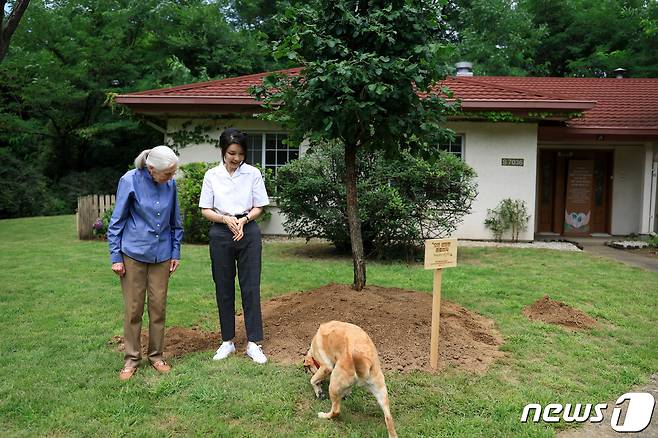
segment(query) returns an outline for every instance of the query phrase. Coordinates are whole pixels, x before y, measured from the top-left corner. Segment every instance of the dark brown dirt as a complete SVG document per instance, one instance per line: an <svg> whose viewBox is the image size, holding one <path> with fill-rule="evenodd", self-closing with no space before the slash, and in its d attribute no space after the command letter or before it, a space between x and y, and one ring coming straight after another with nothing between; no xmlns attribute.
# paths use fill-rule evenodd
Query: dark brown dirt
<svg viewBox="0 0 658 438"><path fill-rule="evenodd" d="M421 370L431 372L429 360L432 294L373 286L368 286L361 292L356 292L346 285L330 284L308 292L288 294L262 303L265 337L263 349L272 361L283 363L300 364L319 325L330 320L341 320L359 325L371 336L379 352L383 369L402 371ZM503 342L502 336L494 327L493 321L446 300L442 300L441 306L439 371L449 366L470 372L484 373L495 360L504 354L497 349ZM214 350L218 347L219 334L177 327L167 329L166 342L166 357L176 357L190 352ZM246 344L243 319L240 314L236 319L236 344L240 353ZM117 336L112 342L122 347L122 338ZM142 344L147 346L147 334L142 334Z"/></svg>
<svg viewBox="0 0 658 438"><path fill-rule="evenodd" d="M584 330L593 328L597 326L597 321L593 318L579 310L571 307L561 302L550 299L548 295L545 295L530 306L526 307L523 311L524 315L533 320L540 321L546 323L559 325L574 330Z"/></svg>

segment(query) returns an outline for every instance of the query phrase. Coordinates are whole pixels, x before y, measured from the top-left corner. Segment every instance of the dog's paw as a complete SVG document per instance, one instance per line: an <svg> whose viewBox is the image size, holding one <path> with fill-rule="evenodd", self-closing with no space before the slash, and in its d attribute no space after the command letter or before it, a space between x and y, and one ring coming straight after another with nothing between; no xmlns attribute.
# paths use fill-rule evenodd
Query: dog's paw
<svg viewBox="0 0 658 438"><path fill-rule="evenodd" d="M328 419L332 418L331 416L331 412L327 413L323 412L318 412L318 418L323 419Z"/></svg>
<svg viewBox="0 0 658 438"><path fill-rule="evenodd" d="M317 398L321 400L326 399L326 394L322 389L318 389L320 390L316 391L316 398Z"/></svg>

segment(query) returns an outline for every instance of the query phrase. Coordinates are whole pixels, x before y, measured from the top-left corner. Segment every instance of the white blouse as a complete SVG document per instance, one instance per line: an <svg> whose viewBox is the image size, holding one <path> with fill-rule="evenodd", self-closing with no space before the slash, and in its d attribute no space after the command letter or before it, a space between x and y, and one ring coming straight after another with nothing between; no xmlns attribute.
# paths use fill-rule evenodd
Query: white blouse
<svg viewBox="0 0 658 438"><path fill-rule="evenodd" d="M242 163L231 176L223 164L216 166L205 173L199 201L199 208L210 208L222 215L232 215L245 214L255 207L262 207L269 204L269 199L265 187L263 178L259 170L253 166Z"/></svg>

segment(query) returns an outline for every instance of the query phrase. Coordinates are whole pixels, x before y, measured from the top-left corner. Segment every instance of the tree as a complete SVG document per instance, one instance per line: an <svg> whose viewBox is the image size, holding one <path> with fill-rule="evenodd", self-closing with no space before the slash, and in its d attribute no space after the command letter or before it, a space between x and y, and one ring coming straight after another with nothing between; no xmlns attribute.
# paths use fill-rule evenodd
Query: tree
<svg viewBox="0 0 658 438"><path fill-rule="evenodd" d="M7 2L6 0L0 0L0 64L6 56L8 50L10 41L14 33L15 32L22 17L29 4L29 0L20 0L13 2L10 13L5 21L5 17Z"/></svg>
<svg viewBox="0 0 658 438"><path fill-rule="evenodd" d="M104 186L107 193L116 190L116 183L107 175L110 170L118 179L139 150L162 143L162 134L146 126L134 115L111 106L111 98L114 94L131 92L258 72L275 67L271 53L260 45L266 39L260 32L234 25L225 15L226 1L190 0L149 0L133 1L103 0L32 0L12 39L10 52L0 66L0 147L46 178L45 188L58 198L67 202L69 212L73 210L76 196ZM0 215L30 214L29 208L0 210ZM0 162L0 174L11 175L11 169L2 169L7 163ZM15 12L19 2L13 2Z"/></svg>
<svg viewBox="0 0 658 438"><path fill-rule="evenodd" d="M530 70L531 74L541 73L553 76L565 76L569 75L594 77L609 76L617 67L624 67L633 77L655 77L658 72L658 1L633 0L618 1L613 0L523 0L519 5L530 13L536 26L546 28L546 34L542 37L535 56L535 65L544 67L538 72Z"/></svg>
<svg viewBox="0 0 658 438"><path fill-rule="evenodd" d="M303 67L299 76L280 74L266 78L261 86L252 91L271 111L269 118L282 124L290 130L293 142L308 138L313 141L339 141L344 146L346 202L346 217L349 227L354 269L353 289L362 290L366 283L366 270L363 243L357 205L357 151L362 150L383 150L390 156L399 153L400 149L427 150L435 137L448 133L442 126L444 115L450 108L446 101L433 92L432 88L443 75L440 14L434 2L418 0L341 0L330 2L314 0L305 4L287 8L279 18L281 26L289 31L284 38L274 44L275 57L290 59Z"/></svg>
<svg viewBox="0 0 658 438"><path fill-rule="evenodd" d="M542 68L535 63L535 54L542 38L546 33L544 25L538 25L533 22L533 17L522 4L514 0L457 0L445 7L446 18L453 30L456 42L455 51L451 58L452 62L467 61L473 62L475 74L482 75L525 75L532 71L538 73Z"/></svg>

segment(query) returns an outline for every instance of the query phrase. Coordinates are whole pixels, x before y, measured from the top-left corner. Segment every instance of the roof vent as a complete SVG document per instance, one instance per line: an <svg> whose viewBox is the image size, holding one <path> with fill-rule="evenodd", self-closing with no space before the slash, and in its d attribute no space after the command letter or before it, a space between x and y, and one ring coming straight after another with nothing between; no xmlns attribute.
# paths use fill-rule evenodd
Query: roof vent
<svg viewBox="0 0 658 438"><path fill-rule="evenodd" d="M472 63L468 62L459 62L455 64L456 70L456 76L473 76L472 65Z"/></svg>
<svg viewBox="0 0 658 438"><path fill-rule="evenodd" d="M617 79L620 79L625 77L625 72L626 74L627 70L623 68L618 68L614 70Z"/></svg>

